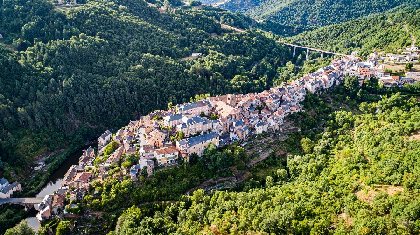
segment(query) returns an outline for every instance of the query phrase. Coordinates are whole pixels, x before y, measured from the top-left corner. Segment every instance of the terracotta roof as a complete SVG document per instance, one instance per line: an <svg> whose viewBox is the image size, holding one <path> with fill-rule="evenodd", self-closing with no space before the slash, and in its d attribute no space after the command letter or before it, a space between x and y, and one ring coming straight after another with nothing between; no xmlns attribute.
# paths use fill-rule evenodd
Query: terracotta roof
<svg viewBox="0 0 420 235"><path fill-rule="evenodd" d="M158 154L169 154L178 153L178 150L176 148L172 147L165 147L163 148L157 149L154 151Z"/></svg>
<svg viewBox="0 0 420 235"><path fill-rule="evenodd" d="M52 203L52 207L60 207L64 206L64 204L65 196L61 194L54 194L53 197Z"/></svg>
<svg viewBox="0 0 420 235"><path fill-rule="evenodd" d="M92 175L92 173L88 172L80 172L82 173L77 173L75 177L74 181L79 181L84 183L88 183L90 178Z"/></svg>

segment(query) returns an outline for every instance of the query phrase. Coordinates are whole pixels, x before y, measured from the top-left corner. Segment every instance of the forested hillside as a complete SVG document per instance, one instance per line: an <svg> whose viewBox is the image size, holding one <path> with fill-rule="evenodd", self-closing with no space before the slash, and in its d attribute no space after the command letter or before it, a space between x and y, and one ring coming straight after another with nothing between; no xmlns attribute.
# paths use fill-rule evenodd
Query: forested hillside
<svg viewBox="0 0 420 235"><path fill-rule="evenodd" d="M308 95L304 102L304 111L291 115L284 126L294 127L294 131L259 135L247 140L247 145L234 144L218 149L210 146L201 157L192 156L189 162L182 162L177 166L156 171L152 177L141 176L136 182L127 177L121 179L120 167L113 168L105 180L94 182L89 194L77 203L77 210L72 211L77 217L69 219L55 219L43 224L40 234L50 234L59 231L71 231L75 234L121 234L238 234L246 233L301 234L349 233L360 234L415 234L420 228L419 174L420 134L420 107L418 102L419 85L393 89L381 88L374 78L360 87L356 77L346 77L343 84L322 94ZM268 158L254 165L249 164L261 154L261 149L269 154ZM204 182L221 182L225 178L227 183L213 188ZM196 191L197 187L207 189Z"/></svg>
<svg viewBox="0 0 420 235"><path fill-rule="evenodd" d="M221 23L245 29L249 28L256 23L248 18L210 7L181 7L179 2L154 2L119 0L109 1L95 0L73 7L57 7L44 0L25 1L21 0L7 0L2 3L0 10L0 32L3 37L0 41L0 131L1 171L6 177L18 179L26 175L33 158L37 155L67 146L72 142L81 143L96 136L107 128L120 127L128 121L153 110L167 107L168 102L178 103L186 101L196 94L259 91L271 86L275 80L281 79L278 70L291 59L290 50L275 42L271 35L249 30L244 33L223 29ZM202 57L196 59L189 57L193 53L203 53Z"/></svg>
<svg viewBox="0 0 420 235"><path fill-rule="evenodd" d="M383 51L394 52L412 44L414 39L417 43L420 39L420 8L416 7L402 7L386 13L372 15L372 16L330 26L323 27L313 31L305 32L296 36L292 37L288 40L294 43L344 53L350 53L353 51L359 51L361 55L366 55L374 51Z"/></svg>
<svg viewBox="0 0 420 235"><path fill-rule="evenodd" d="M416 99L398 93L375 102L363 102L353 111L335 111L327 118L329 105L336 103L330 99L340 100L339 96L318 98L313 96L306 100L305 106L310 114L300 114L304 124L300 124L304 133L308 134L300 140L300 150L293 149L285 161L273 159L266 164L266 168L271 169L263 182L251 181L246 184L242 192L217 191L209 195L200 190L162 209L156 206L151 210L134 206L128 209L119 217L114 234L240 234L244 233L295 234L417 234L420 228L419 162L420 146L418 131L420 127L420 107ZM347 106L352 106L357 99L370 99L368 94L360 96L355 94L366 92L349 89L347 93ZM310 120L316 117L315 113L325 113L319 117L327 119L326 128L319 134L312 132L319 127L319 123L311 124ZM124 195L121 185L110 192Z"/></svg>
<svg viewBox="0 0 420 235"><path fill-rule="evenodd" d="M268 26L267 28L272 31L284 35L288 35L323 26L347 21L361 17L365 17L373 13L380 13L401 5L407 3L414 3L417 1L407 0L341 0L337 1L329 0L316 1L298 0L277 0L255 1L231 0L221 5L221 7L232 11L241 11L255 19L266 21Z"/></svg>

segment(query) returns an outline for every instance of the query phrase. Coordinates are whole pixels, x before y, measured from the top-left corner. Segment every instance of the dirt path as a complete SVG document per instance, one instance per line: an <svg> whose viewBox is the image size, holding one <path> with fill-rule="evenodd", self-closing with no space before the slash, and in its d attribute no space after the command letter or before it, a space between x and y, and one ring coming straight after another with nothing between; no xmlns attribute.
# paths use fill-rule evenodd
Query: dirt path
<svg viewBox="0 0 420 235"><path fill-rule="evenodd" d="M420 130L416 132L409 136L409 140L420 140Z"/></svg>
<svg viewBox="0 0 420 235"><path fill-rule="evenodd" d="M229 25L223 24L221 24L221 28L224 29L231 30L236 32L241 33L245 32L245 30L234 27Z"/></svg>

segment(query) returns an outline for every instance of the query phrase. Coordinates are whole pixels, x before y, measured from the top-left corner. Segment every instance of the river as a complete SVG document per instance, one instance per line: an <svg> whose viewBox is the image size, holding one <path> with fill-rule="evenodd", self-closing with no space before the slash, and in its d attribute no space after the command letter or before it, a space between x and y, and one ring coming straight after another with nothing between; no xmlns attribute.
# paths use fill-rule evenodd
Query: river
<svg viewBox="0 0 420 235"><path fill-rule="evenodd" d="M61 183L65 174L72 165L77 165L78 163L79 158L82 154L84 149L85 149L92 145L88 145L73 152L61 165L54 173L50 175L49 180L49 181L45 187L35 196L39 198L43 198L47 195L52 194L61 187ZM39 221L38 221L36 217L29 217L25 219L29 226L36 231L38 231L41 225Z"/></svg>

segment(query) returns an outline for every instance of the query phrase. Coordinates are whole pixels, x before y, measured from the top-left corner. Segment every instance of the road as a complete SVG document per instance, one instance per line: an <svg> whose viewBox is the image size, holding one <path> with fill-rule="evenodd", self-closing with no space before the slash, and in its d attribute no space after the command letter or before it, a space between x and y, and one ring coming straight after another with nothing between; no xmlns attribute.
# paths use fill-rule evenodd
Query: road
<svg viewBox="0 0 420 235"><path fill-rule="evenodd" d="M19 205L27 204L25 205L32 204L38 204L42 202L42 198L8 198L4 199L0 199L0 205L5 204L21 204Z"/></svg>

